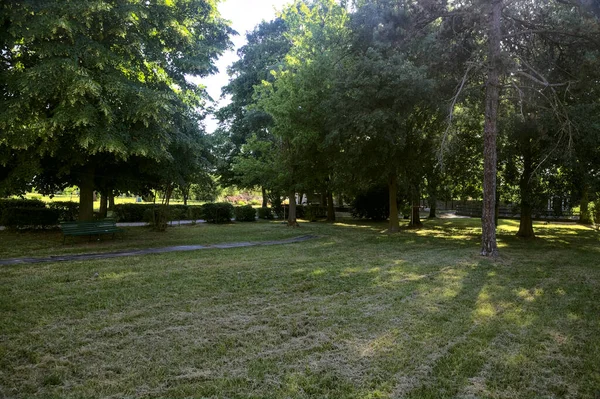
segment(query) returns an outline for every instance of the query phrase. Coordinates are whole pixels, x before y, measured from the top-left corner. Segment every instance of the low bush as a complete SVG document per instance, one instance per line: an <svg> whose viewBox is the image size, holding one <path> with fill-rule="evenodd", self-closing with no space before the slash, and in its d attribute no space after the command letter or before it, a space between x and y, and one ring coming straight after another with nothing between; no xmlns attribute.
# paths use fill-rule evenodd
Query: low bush
<svg viewBox="0 0 600 399"><path fill-rule="evenodd" d="M258 208L257 213L258 211L258 216L260 219L264 219L269 220L274 219L274 216L271 208L265 207L261 207L263 208Z"/></svg>
<svg viewBox="0 0 600 399"><path fill-rule="evenodd" d="M116 217L119 222L144 222L144 214L147 209L153 210L155 204L119 204L114 206L114 213Z"/></svg>
<svg viewBox="0 0 600 399"><path fill-rule="evenodd" d="M153 208L146 208L143 215L144 221L148 223L154 230L159 231L165 231L168 225L168 222L173 218L172 214L174 210L170 207L159 205L153 205ZM176 212L180 212L182 210L175 210Z"/></svg>
<svg viewBox="0 0 600 399"><path fill-rule="evenodd" d="M319 205L305 205L307 206L302 206L304 215L304 219L313 222L323 218L327 218L327 208Z"/></svg>
<svg viewBox="0 0 600 399"><path fill-rule="evenodd" d="M55 201L57 202L52 202L48 204L48 208L58 211L60 221L73 221L77 220L79 212L79 204L75 202L69 201Z"/></svg>
<svg viewBox="0 0 600 399"><path fill-rule="evenodd" d="M0 215L6 208L45 208L46 204L43 201L35 199L0 199Z"/></svg>
<svg viewBox="0 0 600 399"><path fill-rule="evenodd" d="M202 206L188 206L188 208L186 214L186 218L190 220L195 221L203 218L203 211Z"/></svg>
<svg viewBox="0 0 600 399"><path fill-rule="evenodd" d="M204 219L209 223L226 223L230 222L233 215L233 210L234 208L232 204L224 202L219 203L207 203L202 205L202 214Z"/></svg>
<svg viewBox="0 0 600 399"><path fill-rule="evenodd" d="M235 208L234 212L235 216L235 220L241 222L248 222L255 221L256 215L256 210L250 205L246 205L244 206L240 206Z"/></svg>
<svg viewBox="0 0 600 399"><path fill-rule="evenodd" d="M0 219L0 224L8 228L14 229L33 228L46 228L56 226L59 220L59 211L52 209L36 207L26 208L21 207L19 208L5 208L2 212Z"/></svg>

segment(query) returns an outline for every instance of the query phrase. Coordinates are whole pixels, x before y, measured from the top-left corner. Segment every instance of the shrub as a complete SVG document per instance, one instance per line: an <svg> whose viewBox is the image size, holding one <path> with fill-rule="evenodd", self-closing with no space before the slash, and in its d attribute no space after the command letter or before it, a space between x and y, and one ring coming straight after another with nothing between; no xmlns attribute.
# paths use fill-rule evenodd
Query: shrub
<svg viewBox="0 0 600 399"><path fill-rule="evenodd" d="M386 220L389 215L389 202L388 189L385 187L375 187L357 195L352 203L352 208L351 213L354 218L366 218L374 220Z"/></svg>
<svg viewBox="0 0 600 399"><path fill-rule="evenodd" d="M21 207L19 208L5 208L2 212L0 223L8 228L44 228L54 226L58 224L59 216L59 211L52 209L36 207L26 208Z"/></svg>
<svg viewBox="0 0 600 399"><path fill-rule="evenodd" d="M188 208L186 214L186 218L193 221L204 218L203 217L203 211L202 206L188 206Z"/></svg>
<svg viewBox="0 0 600 399"><path fill-rule="evenodd" d="M34 200L28 199L0 199L0 215L6 208L45 208L46 204L43 201L35 199Z"/></svg>
<svg viewBox="0 0 600 399"><path fill-rule="evenodd" d="M233 215L233 210L234 208L232 204L224 202L219 203L207 203L202 205L202 214L204 219L209 223L226 223L230 222Z"/></svg>
<svg viewBox="0 0 600 399"><path fill-rule="evenodd" d="M272 209L267 207L261 207L263 208L258 208L258 217L261 219L265 219L269 220L274 219L274 216L272 212Z"/></svg>
<svg viewBox="0 0 600 399"><path fill-rule="evenodd" d="M305 205L307 206L303 206L304 210L304 219L313 222L321 218L325 218L327 215L327 208L319 205Z"/></svg>
<svg viewBox="0 0 600 399"><path fill-rule="evenodd" d="M115 205L114 212L116 217L119 222L140 222L144 221L144 214L147 209L153 209L155 205L153 204L121 204Z"/></svg>
<svg viewBox="0 0 600 399"><path fill-rule="evenodd" d="M261 201L257 199L251 199L249 202L250 205L261 205Z"/></svg>
<svg viewBox="0 0 600 399"><path fill-rule="evenodd" d="M235 215L235 220L241 222L246 222L255 221L256 214L256 210L250 205L244 205L246 206L242 206L236 207L234 211Z"/></svg>
<svg viewBox="0 0 600 399"><path fill-rule="evenodd" d="M67 201L55 201L57 202L52 202L48 204L48 208L56 210L58 213L60 221L76 221L79 213L79 204L75 202Z"/></svg>
<svg viewBox="0 0 600 399"><path fill-rule="evenodd" d="M172 213L173 209L169 207L160 205L155 205L151 208L145 207L143 218L154 230L159 231L165 231L172 217Z"/></svg>

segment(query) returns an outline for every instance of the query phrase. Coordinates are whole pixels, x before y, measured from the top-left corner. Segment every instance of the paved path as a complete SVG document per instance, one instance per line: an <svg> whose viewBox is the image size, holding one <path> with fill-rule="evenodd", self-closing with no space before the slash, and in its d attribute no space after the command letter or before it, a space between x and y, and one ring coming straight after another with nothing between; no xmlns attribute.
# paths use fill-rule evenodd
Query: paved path
<svg viewBox="0 0 600 399"><path fill-rule="evenodd" d="M115 252L69 255L62 255L45 257L25 258L0 259L0 265L10 265L70 261L94 260L99 259L106 259L131 256L137 256L151 254L156 254L174 252L182 252L216 248L220 249L231 248L259 246L266 246L286 244L301 242L318 237L313 235L305 235L288 239L280 240L257 242L241 242L227 243L208 245L194 245L174 246L158 248L151 248L135 250L128 250Z"/></svg>

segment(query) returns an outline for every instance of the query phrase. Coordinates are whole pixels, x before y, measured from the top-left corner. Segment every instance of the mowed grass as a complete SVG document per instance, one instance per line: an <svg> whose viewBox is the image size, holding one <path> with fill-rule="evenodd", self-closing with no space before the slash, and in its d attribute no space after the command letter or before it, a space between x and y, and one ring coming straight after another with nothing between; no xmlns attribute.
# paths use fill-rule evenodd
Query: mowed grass
<svg viewBox="0 0 600 399"><path fill-rule="evenodd" d="M480 230L476 219L426 221L424 228L386 235L384 224L344 221L332 225L323 223L303 223L295 230L276 223L237 224L222 226L195 226L175 228L155 240L203 243L282 238L310 233L320 236L312 241L281 246L207 250L95 261L10 266L0 267L0 397L196 397L219 398L426 398L480 397L485 398L597 398L600 393L600 233L578 225L536 225L537 240L521 240L514 237L518 222L502 221L499 232L501 256L496 262L478 256ZM151 237L152 232L130 229L123 239L93 245L140 245L135 236ZM47 253L49 248L31 250L34 241L44 240L36 235L29 240L12 240L10 253L17 253L19 244L28 252ZM14 233L1 232L3 241Z"/></svg>

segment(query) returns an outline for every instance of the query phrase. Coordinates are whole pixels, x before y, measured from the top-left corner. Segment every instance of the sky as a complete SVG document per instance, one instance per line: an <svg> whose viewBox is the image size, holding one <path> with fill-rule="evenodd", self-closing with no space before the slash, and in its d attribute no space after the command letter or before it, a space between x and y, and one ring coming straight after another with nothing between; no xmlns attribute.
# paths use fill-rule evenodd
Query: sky
<svg viewBox="0 0 600 399"><path fill-rule="evenodd" d="M285 4L291 3L291 0L225 0L218 4L218 8L223 18L229 20L233 29L239 33L231 39L234 44L235 50L229 51L223 54L218 60L217 65L219 72L218 74L199 80L201 84L205 85L209 94L215 101L219 100L221 93L221 87L225 86L228 82L227 67L237 60L236 50L246 43L245 36L246 32L251 30L263 20L269 21L275 17L277 11L281 10ZM207 119L205 122L207 131L211 133L216 129L216 122L212 119ZM219 106L226 105L227 99L219 101Z"/></svg>

